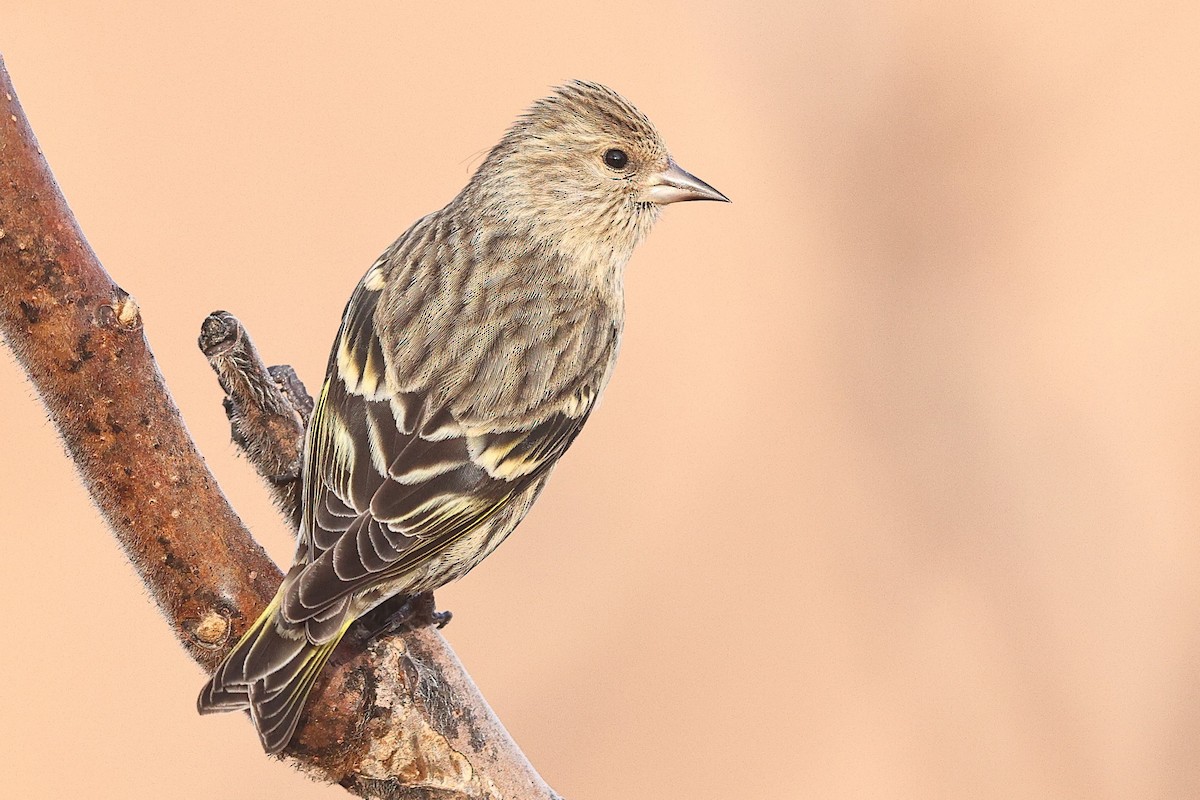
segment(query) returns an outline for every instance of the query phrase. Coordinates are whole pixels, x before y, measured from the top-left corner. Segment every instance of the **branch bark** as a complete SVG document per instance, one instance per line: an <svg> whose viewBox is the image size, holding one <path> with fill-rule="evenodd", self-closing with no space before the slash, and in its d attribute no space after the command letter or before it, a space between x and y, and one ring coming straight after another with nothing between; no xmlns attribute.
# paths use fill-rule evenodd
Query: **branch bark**
<svg viewBox="0 0 1200 800"><path fill-rule="evenodd" d="M0 56L0 321L0 330L39 393L89 492L188 654L209 671L271 598L282 576L236 515L192 442L144 337L142 314L134 300L110 279L87 243L43 159ZM340 784L354 794L369 798L556 798L505 731L439 632L423 629L369 642L361 635L347 637L316 686L285 758L315 778ZM270 480L280 509L294 517L298 446L306 416L304 388L283 370L268 371L233 317L218 319L234 337L222 341L209 318L204 331L214 349L206 350L230 399L235 435L259 471Z"/></svg>
<svg viewBox="0 0 1200 800"><path fill-rule="evenodd" d="M300 523L300 468L304 434L314 404L306 389L292 368L286 365L267 368L240 322L228 312L218 311L209 315L202 324L198 344L210 363L226 396L223 404L230 423L233 440L264 480L276 504L295 531Z"/></svg>

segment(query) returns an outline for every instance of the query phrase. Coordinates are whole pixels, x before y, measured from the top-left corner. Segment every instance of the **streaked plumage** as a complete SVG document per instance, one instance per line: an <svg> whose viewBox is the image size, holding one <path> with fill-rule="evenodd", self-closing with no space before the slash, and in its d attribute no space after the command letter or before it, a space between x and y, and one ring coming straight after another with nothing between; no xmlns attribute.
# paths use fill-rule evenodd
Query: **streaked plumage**
<svg viewBox="0 0 1200 800"><path fill-rule="evenodd" d="M288 743L314 679L352 622L388 597L417 595L463 575L490 553L522 519L590 414L613 369L623 322L622 276L625 263L667 202L725 197L675 166L650 121L613 91L596 84L574 81L537 103L509 129L456 199L407 230L364 275L348 303L308 431L305 447L303 513L296 558L275 599L217 670L198 700L201 712L249 708L265 750L276 753Z"/></svg>

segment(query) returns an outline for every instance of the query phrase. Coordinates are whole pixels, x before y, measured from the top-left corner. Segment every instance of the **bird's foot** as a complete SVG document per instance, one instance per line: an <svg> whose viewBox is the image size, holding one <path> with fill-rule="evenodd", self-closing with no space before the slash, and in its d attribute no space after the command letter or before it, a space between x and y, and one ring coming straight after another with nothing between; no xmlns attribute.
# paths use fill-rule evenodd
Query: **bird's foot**
<svg viewBox="0 0 1200 800"><path fill-rule="evenodd" d="M444 628L452 619L452 611L437 611L435 598L432 591L425 591L410 598L400 610L408 615L398 623L410 629L433 626L439 629Z"/></svg>
<svg viewBox="0 0 1200 800"><path fill-rule="evenodd" d="M405 598L394 598L382 604L372 611L364 621L368 627L368 641L383 636L431 626L441 629L452 620L452 611L437 611L433 591L427 591Z"/></svg>

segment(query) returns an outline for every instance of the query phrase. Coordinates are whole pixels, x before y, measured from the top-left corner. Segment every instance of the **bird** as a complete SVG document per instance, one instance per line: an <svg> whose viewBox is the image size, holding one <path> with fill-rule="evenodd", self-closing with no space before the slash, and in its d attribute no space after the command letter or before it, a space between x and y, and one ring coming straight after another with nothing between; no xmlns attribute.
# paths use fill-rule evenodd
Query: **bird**
<svg viewBox="0 0 1200 800"><path fill-rule="evenodd" d="M426 624L444 622L446 616L433 613L431 591L471 571L505 539L531 508L557 463L579 434L613 373L624 322L625 264L669 203L729 198L676 164L651 120L615 91L598 83L574 79L536 101L513 123L448 205L419 219L380 256L357 284L345 308L303 444L301 512L295 557L274 598L217 667L197 699L199 713L248 709L264 751L275 755L288 745L317 676L352 623L386 601L426 601Z"/></svg>

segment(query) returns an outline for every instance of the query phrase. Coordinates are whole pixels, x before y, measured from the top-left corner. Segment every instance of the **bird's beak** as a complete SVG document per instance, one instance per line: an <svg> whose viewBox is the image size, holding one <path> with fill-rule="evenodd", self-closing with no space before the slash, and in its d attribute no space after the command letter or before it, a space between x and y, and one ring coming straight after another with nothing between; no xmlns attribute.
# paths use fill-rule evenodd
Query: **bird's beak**
<svg viewBox="0 0 1200 800"><path fill-rule="evenodd" d="M667 168L652 177L649 186L643 191L642 200L662 205L683 201L700 200L708 200L731 202L725 195L702 180L689 173L669 159Z"/></svg>

